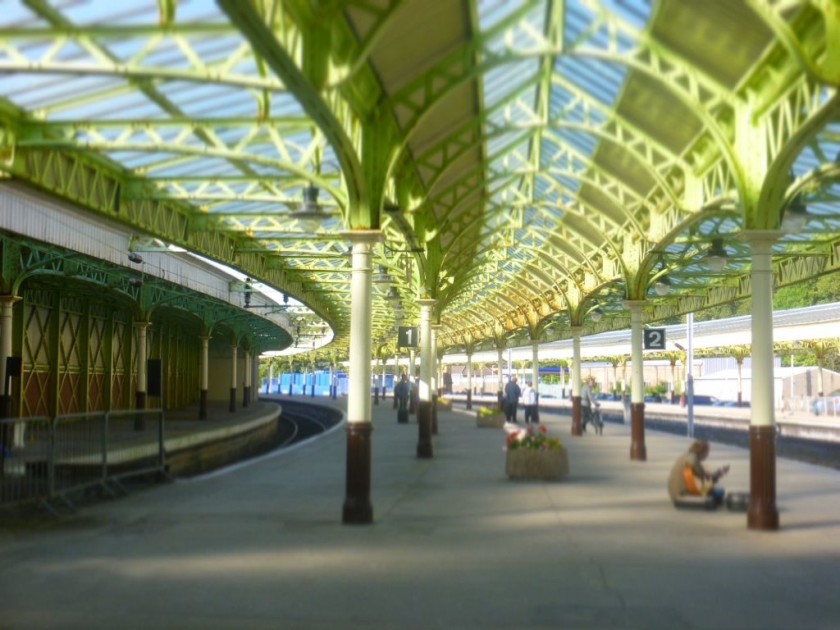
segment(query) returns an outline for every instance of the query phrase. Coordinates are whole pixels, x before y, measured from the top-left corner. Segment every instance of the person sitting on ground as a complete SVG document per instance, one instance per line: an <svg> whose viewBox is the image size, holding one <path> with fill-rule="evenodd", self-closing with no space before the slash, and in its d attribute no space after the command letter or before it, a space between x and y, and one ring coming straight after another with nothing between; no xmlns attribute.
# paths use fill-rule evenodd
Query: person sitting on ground
<svg viewBox="0 0 840 630"><path fill-rule="evenodd" d="M668 480L668 492L672 501L676 502L682 497L688 496L713 497L716 505L721 505L726 491L721 487L715 486L718 480L730 470L728 465L710 473L703 464L710 452L710 446L707 440L698 439L691 444L687 452L679 457L673 465Z"/></svg>

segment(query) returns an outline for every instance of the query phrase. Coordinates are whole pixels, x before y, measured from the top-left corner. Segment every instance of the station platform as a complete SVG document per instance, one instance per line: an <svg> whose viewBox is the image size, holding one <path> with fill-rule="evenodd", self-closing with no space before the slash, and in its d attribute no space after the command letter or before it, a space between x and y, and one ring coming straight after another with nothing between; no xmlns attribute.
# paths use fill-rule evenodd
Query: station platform
<svg viewBox="0 0 840 630"><path fill-rule="evenodd" d="M74 517L0 531L0 627L7 629L72 628L283 629L572 628L761 628L766 629L837 628L840 612L840 471L777 459L777 491L781 528L774 532L748 531L744 513L676 511L669 502L665 486L671 463L689 446L688 438L646 431L647 462L630 461L630 427L608 423L602 436L571 437L569 417L547 416L543 423L562 440L570 455L571 476L560 482L514 482L505 477L504 430L477 428L473 413L460 408L439 412L433 459L417 459L418 424L398 424L390 399L373 407L371 494L375 518L372 525L342 525L341 516L345 489L346 435L342 425L313 440L194 478L175 481L83 507ZM749 456L746 450L713 443L708 465L732 465L722 484L730 491L749 491ZM344 406L347 400L316 399L315 403Z"/></svg>

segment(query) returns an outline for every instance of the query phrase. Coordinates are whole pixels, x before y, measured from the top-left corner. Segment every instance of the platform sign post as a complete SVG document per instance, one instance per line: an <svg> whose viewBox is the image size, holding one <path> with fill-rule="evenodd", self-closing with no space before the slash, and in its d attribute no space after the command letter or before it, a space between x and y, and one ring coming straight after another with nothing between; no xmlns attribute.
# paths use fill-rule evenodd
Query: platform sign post
<svg viewBox="0 0 840 630"><path fill-rule="evenodd" d="M651 328L643 330L643 347L647 350L665 350L666 332L666 328Z"/></svg>
<svg viewBox="0 0 840 630"><path fill-rule="evenodd" d="M419 344L419 327L414 327L400 326L398 329L398 342L397 344L399 348L417 348Z"/></svg>

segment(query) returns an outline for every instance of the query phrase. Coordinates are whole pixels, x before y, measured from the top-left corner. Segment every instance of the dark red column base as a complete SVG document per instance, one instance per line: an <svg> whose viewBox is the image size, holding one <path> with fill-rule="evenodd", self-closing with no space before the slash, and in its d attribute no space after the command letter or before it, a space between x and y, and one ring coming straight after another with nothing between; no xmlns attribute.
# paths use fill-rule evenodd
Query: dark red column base
<svg viewBox="0 0 840 630"><path fill-rule="evenodd" d="M747 524L749 529L766 530L779 530L779 517L776 505L776 457L775 450L776 428L774 424L769 426L751 426L749 430L750 438L750 502L747 515Z"/></svg>
<svg viewBox="0 0 840 630"><path fill-rule="evenodd" d="M581 396L571 396L572 406L572 414L571 435L576 436L581 436L583 432L582 429L582 421Z"/></svg>
<svg viewBox="0 0 840 630"><path fill-rule="evenodd" d="M12 413L12 395L0 395L0 418L10 418Z"/></svg>
<svg viewBox="0 0 840 630"><path fill-rule="evenodd" d="M418 401L417 417L418 419L418 433L417 458L433 458L433 451L431 438L432 432L432 401L421 401Z"/></svg>
<svg viewBox="0 0 840 630"><path fill-rule="evenodd" d="M645 403L631 403L631 442L630 459L637 461L646 461L646 451L644 426L645 416L644 411Z"/></svg>
<svg viewBox="0 0 840 630"><path fill-rule="evenodd" d="M346 493L342 511L342 524L369 524L373 522L373 510L370 498L371 476L371 436L373 429L371 422L353 422L347 424L346 477Z"/></svg>
<svg viewBox="0 0 840 630"><path fill-rule="evenodd" d="M203 420L207 419L208 394L208 390L200 390L199 405L199 419Z"/></svg>
<svg viewBox="0 0 840 630"><path fill-rule="evenodd" d="M251 390L250 386L247 386L243 387L243 407L248 407L249 405L251 394Z"/></svg>
<svg viewBox="0 0 840 630"><path fill-rule="evenodd" d="M135 409L139 411L145 410L146 406L146 392L137 391L135 394ZM145 414L136 414L134 421L134 431L143 431L145 428Z"/></svg>
<svg viewBox="0 0 840 630"><path fill-rule="evenodd" d="M438 435L438 414L437 403L438 395L433 393L432 395L431 412L431 431L432 435Z"/></svg>
<svg viewBox="0 0 840 630"><path fill-rule="evenodd" d="M234 413L236 410L236 395L237 391L236 388L230 388L229 411Z"/></svg>
<svg viewBox="0 0 840 630"><path fill-rule="evenodd" d="M472 407L472 392L468 389L466 396L466 409L471 411Z"/></svg>

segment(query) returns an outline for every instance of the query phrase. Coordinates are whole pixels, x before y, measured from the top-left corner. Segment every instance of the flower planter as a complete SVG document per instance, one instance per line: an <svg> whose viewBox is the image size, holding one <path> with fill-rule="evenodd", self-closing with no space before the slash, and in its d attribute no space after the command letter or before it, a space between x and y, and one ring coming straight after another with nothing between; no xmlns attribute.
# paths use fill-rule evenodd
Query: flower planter
<svg viewBox="0 0 840 630"><path fill-rule="evenodd" d="M506 420L504 413L500 412L491 414L484 414L477 412L476 415L476 424L478 428L502 428Z"/></svg>
<svg viewBox="0 0 840 630"><path fill-rule="evenodd" d="M437 410L452 411L452 403L450 400L442 401L439 398L437 401Z"/></svg>
<svg viewBox="0 0 840 630"><path fill-rule="evenodd" d="M559 480L569 475L569 465L567 449L561 448L554 450L512 449L507 450L506 465L506 473L511 480Z"/></svg>

